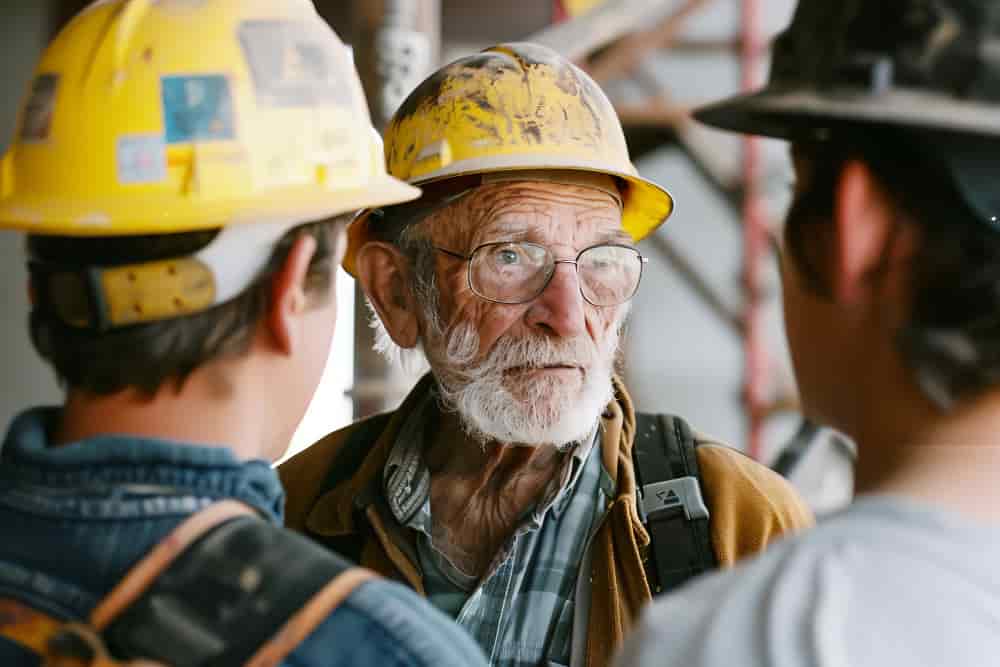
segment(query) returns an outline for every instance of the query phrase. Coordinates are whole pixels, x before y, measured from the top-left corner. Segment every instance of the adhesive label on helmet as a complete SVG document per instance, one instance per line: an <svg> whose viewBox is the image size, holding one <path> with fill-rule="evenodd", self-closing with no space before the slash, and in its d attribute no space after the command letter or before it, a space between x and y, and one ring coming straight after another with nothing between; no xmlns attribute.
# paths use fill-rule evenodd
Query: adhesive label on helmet
<svg viewBox="0 0 1000 667"><path fill-rule="evenodd" d="M228 78L223 75L204 75L200 76L169 76L161 78L162 99L167 143L172 144L205 141L222 141L235 139L234 105Z"/></svg>
<svg viewBox="0 0 1000 667"><path fill-rule="evenodd" d="M162 135L125 135L118 138L116 151L118 179L122 184L138 184L163 182L167 177L167 167L166 144Z"/></svg>
<svg viewBox="0 0 1000 667"><path fill-rule="evenodd" d="M29 98L24 111L20 133L20 138L25 141L43 141L48 138L55 106L55 100L59 77L53 74L44 74L39 76L34 80Z"/></svg>
<svg viewBox="0 0 1000 667"><path fill-rule="evenodd" d="M326 35L303 24L285 21L245 21L239 28L240 41L251 70L259 105L267 107L311 107L327 104L351 105L351 83L341 80L343 54L336 53L339 44Z"/></svg>

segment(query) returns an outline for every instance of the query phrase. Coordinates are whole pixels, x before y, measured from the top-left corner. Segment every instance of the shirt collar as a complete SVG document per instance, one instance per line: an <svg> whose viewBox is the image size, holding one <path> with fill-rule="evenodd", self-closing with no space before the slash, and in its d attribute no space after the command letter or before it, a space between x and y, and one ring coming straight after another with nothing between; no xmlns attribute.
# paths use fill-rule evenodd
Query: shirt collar
<svg viewBox="0 0 1000 667"><path fill-rule="evenodd" d="M50 436L60 417L60 408L37 408L19 415L10 426L0 456L0 476L6 483L72 487L134 486L141 488L163 487L173 493L185 493L218 499L229 498L246 502L274 522L281 522L284 502L284 492L277 474L269 462L261 460L240 461L229 448L200 446L186 443L113 435L102 435L56 447L50 446Z"/></svg>

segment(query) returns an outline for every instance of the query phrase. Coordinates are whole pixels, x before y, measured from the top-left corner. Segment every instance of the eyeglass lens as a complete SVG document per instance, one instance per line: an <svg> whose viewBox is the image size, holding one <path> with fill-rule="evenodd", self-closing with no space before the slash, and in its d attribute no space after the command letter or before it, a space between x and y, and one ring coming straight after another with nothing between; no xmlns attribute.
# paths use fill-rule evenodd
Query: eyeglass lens
<svg viewBox="0 0 1000 667"><path fill-rule="evenodd" d="M471 288L482 297L497 302L511 304L524 303L538 296L548 284L558 263L545 246L524 242L501 242L480 246L474 252L470 261L469 275ZM638 251L631 247L615 245L599 245L583 250L575 261L582 294L587 301L596 306L614 306L629 300L637 289L642 271L642 260Z"/></svg>

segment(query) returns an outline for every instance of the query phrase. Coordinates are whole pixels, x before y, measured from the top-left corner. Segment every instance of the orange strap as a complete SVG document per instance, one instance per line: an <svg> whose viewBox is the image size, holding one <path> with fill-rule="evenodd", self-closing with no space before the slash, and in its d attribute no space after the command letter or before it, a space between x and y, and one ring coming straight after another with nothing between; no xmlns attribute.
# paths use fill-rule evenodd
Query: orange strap
<svg viewBox="0 0 1000 667"><path fill-rule="evenodd" d="M332 580L314 596L310 600L303 608L290 618L274 637L260 649L247 663L246 667L276 667L303 641L361 584L376 577L372 571L358 567L347 570Z"/></svg>
<svg viewBox="0 0 1000 667"><path fill-rule="evenodd" d="M48 639L53 636L63 627L64 623L34 609L16 600L0 598L0 635L13 641L36 653L43 654L46 650Z"/></svg>
<svg viewBox="0 0 1000 667"><path fill-rule="evenodd" d="M131 570L91 613L90 625L100 632L107 628L117 615L133 603L156 579L161 573L197 539L215 527L231 519L243 516L257 516L249 506L233 500L225 500L213 504L190 517L182 523Z"/></svg>
<svg viewBox="0 0 1000 667"><path fill-rule="evenodd" d="M0 599L0 636L5 637L43 657L42 667L166 667L157 663L146 661L119 662L110 657L99 636L88 626L61 622L18 601L10 599ZM87 647L88 656L52 655L51 642L57 637L70 635Z"/></svg>
<svg viewBox="0 0 1000 667"><path fill-rule="evenodd" d="M138 599L165 569L197 539L226 521L243 516L255 516L255 512L248 506L236 501L226 500L211 505L188 518L133 568L98 605L91 614L89 625L63 623L16 600L0 598L0 634L47 658L44 667L162 667L156 663L141 661L119 663L110 658L98 634L108 627L118 615ZM273 667L279 665L335 609L360 585L376 576L372 571L353 567L333 579L310 599L308 603L286 622L278 631L247 663L247 667ZM91 647L92 659L49 657L51 639L68 631Z"/></svg>

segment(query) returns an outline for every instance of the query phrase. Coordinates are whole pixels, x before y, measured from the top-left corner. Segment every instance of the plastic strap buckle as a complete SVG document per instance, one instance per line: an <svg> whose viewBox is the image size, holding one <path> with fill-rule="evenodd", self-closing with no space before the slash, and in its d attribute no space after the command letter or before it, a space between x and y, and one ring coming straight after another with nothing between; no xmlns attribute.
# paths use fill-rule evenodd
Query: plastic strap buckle
<svg viewBox="0 0 1000 667"><path fill-rule="evenodd" d="M642 498L638 508L643 522L647 523L652 518L659 514L679 508L683 510L686 519L690 521L709 518L710 514L703 498L698 481L694 476L688 476L647 485L642 487Z"/></svg>

